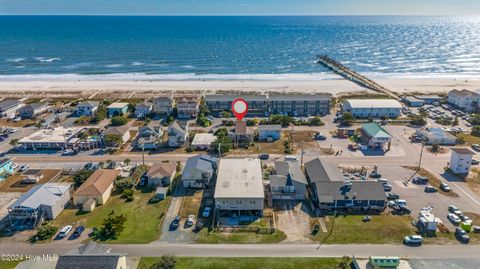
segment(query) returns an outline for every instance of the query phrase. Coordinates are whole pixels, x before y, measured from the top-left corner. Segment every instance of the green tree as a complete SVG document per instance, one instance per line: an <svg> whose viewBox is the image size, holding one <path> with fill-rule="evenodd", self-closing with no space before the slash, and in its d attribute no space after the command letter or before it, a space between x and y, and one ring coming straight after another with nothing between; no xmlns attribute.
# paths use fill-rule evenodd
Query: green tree
<svg viewBox="0 0 480 269"><path fill-rule="evenodd" d="M175 256L169 255L164 255L160 258L161 259L150 266L150 269L174 269L176 266L176 260Z"/></svg>
<svg viewBox="0 0 480 269"><path fill-rule="evenodd" d="M115 239L116 238L123 232L127 218L125 214L115 215L115 213L113 209L110 214L104 219L101 230L102 235L106 237L107 238L111 238Z"/></svg>
<svg viewBox="0 0 480 269"><path fill-rule="evenodd" d="M107 114L107 110L105 105L103 104L98 107L97 112L96 112L94 117L91 118L91 123L98 123L105 119Z"/></svg>
<svg viewBox="0 0 480 269"><path fill-rule="evenodd" d="M123 161L124 163L124 164L128 166L131 162L131 159L127 158Z"/></svg>
<svg viewBox="0 0 480 269"><path fill-rule="evenodd" d="M233 147L233 142L230 137L226 136L217 136L217 138L213 143L212 141L211 147L212 151L216 154L219 154L219 149L222 155L223 154L230 151L229 150Z"/></svg>
<svg viewBox="0 0 480 269"><path fill-rule="evenodd" d="M93 172L92 170L82 169L80 170L78 170L73 176L74 184L75 188L77 188L86 181L87 178L90 177Z"/></svg>
<svg viewBox="0 0 480 269"><path fill-rule="evenodd" d="M351 113L349 112L344 112L342 115L342 123L346 125L351 125L355 119Z"/></svg>
<svg viewBox="0 0 480 269"><path fill-rule="evenodd" d="M123 140L121 136L116 134L107 134L104 139L105 142L107 146L113 147L117 147L123 144L124 141Z"/></svg>
<svg viewBox="0 0 480 269"><path fill-rule="evenodd" d="M416 115L411 118L410 123L412 125L419 126L423 126L427 124L427 121L426 121L424 116L422 115Z"/></svg>
<svg viewBox="0 0 480 269"><path fill-rule="evenodd" d="M18 143L19 139L17 138L10 140L9 144L14 147L16 147Z"/></svg>
<svg viewBox="0 0 480 269"><path fill-rule="evenodd" d="M460 124L459 123L458 117L455 117L452 123L452 126L456 126Z"/></svg>
<svg viewBox="0 0 480 269"><path fill-rule="evenodd" d="M290 140L285 140L283 143L284 149L284 153L286 154L290 154L294 151L292 151L292 146Z"/></svg>
<svg viewBox="0 0 480 269"><path fill-rule="evenodd" d="M472 128L471 135L475 136L480 137L480 126L475 126Z"/></svg>
<svg viewBox="0 0 480 269"><path fill-rule="evenodd" d="M122 116L114 116L113 118L112 116L111 122L112 126L121 126L125 125L128 121L128 119L126 117Z"/></svg>
<svg viewBox="0 0 480 269"><path fill-rule="evenodd" d="M320 126L324 124L321 119L320 117L316 116L317 117L312 117L314 118L310 119L310 125L316 126Z"/></svg>
<svg viewBox="0 0 480 269"><path fill-rule="evenodd" d="M232 113L229 111L222 111L221 113L221 117L225 118L229 118L232 117Z"/></svg>
<svg viewBox="0 0 480 269"><path fill-rule="evenodd" d="M57 227L52 226L48 224L44 224L46 225L41 225L37 230L37 234L34 236L33 241L44 241L49 239L53 237L56 233L58 229Z"/></svg>

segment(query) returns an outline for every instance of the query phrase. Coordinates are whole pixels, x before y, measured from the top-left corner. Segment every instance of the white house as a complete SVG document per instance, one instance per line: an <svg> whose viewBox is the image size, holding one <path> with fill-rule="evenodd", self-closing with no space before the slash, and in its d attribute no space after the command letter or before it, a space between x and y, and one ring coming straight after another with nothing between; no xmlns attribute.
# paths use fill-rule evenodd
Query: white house
<svg viewBox="0 0 480 269"><path fill-rule="evenodd" d="M350 112L354 117L359 118L381 118L379 117L395 118L399 117L401 114L402 105L396 100L392 99L347 99L342 105L342 112Z"/></svg>
<svg viewBox="0 0 480 269"><path fill-rule="evenodd" d="M468 174L470 170L472 158L475 153L471 150L467 148L451 148L451 152L452 150L450 161L448 167L450 170L456 174Z"/></svg>
<svg viewBox="0 0 480 269"><path fill-rule="evenodd" d="M473 111L479 107L479 103L480 95L474 92L465 89L460 91L455 89L451 91L450 91L447 99L448 103L454 106L465 110L469 112Z"/></svg>
<svg viewBox="0 0 480 269"><path fill-rule="evenodd" d="M164 97L159 97L154 100L153 103L153 112L159 114L169 115L173 112L174 102L173 98L172 98L168 96L162 96Z"/></svg>
<svg viewBox="0 0 480 269"><path fill-rule="evenodd" d="M184 188L203 188L209 184L214 174L215 170L217 166L218 159L205 154L190 157L187 161L183 170L181 180L183 184Z"/></svg>
<svg viewBox="0 0 480 269"><path fill-rule="evenodd" d="M93 116L96 112L97 111L99 106L99 102L93 101L86 101L77 105L75 109L75 114L80 117L81 116Z"/></svg>
<svg viewBox="0 0 480 269"><path fill-rule="evenodd" d="M23 103L18 99L4 99L0 101L0 117L8 117L6 118L14 117L16 114L18 109L22 107L23 105Z"/></svg>
<svg viewBox="0 0 480 269"><path fill-rule="evenodd" d="M179 147L185 144L187 140L188 136L188 124L189 123L185 122L174 121L169 125L168 130L168 143L169 147Z"/></svg>
<svg viewBox="0 0 480 269"><path fill-rule="evenodd" d="M160 146L162 142L163 132L160 126L154 127L143 126L138 128L138 133L135 145L136 145L137 148L142 149L142 148L146 150L156 149Z"/></svg>
<svg viewBox="0 0 480 269"><path fill-rule="evenodd" d="M260 125L258 126L259 140L261 141L265 140L268 141L272 141L279 140L281 136L281 133L282 129L281 125Z"/></svg>
<svg viewBox="0 0 480 269"><path fill-rule="evenodd" d="M198 133L196 134L195 134L194 138L191 144L191 147L198 150L206 150L210 149L211 144L218 138L213 134L209 133Z"/></svg>
<svg viewBox="0 0 480 269"><path fill-rule="evenodd" d="M194 118L196 117L199 110L199 100L197 97L193 96L189 96L187 97L183 97L176 100L177 116L180 119L189 119Z"/></svg>
<svg viewBox="0 0 480 269"><path fill-rule="evenodd" d="M143 102L145 103L140 103L136 104L135 111L135 117L138 118L143 118L150 114L151 113L153 108L153 104L149 102Z"/></svg>
<svg viewBox="0 0 480 269"><path fill-rule="evenodd" d="M381 127L378 123L373 122L371 123L367 123L362 125L361 129L362 135L365 139L369 147L377 149L382 149L387 144L389 148L391 141L392 137L391 136L385 129Z"/></svg>
<svg viewBox="0 0 480 269"><path fill-rule="evenodd" d="M261 216L263 211L265 195L264 193L263 178L260 159L246 158L242 159L220 159L214 197L216 207L219 211L219 216Z"/></svg>
<svg viewBox="0 0 480 269"><path fill-rule="evenodd" d="M269 175L270 192L273 200L304 200L305 198L306 188L308 184L307 180L304 174L301 169L299 162L295 161L275 161L275 174Z"/></svg>

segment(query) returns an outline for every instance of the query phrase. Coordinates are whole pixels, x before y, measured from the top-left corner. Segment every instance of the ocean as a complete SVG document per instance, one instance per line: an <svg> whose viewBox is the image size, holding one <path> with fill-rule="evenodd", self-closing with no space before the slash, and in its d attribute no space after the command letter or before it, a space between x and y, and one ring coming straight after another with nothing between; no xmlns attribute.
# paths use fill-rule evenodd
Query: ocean
<svg viewBox="0 0 480 269"><path fill-rule="evenodd" d="M432 78L439 77L480 78L480 17L423 17L401 16L321 16L279 17L261 16L257 17L133 16L0 16L0 80L19 79L25 80L42 78L69 79L85 76L97 79L180 80L200 79L205 80L289 79L310 80L336 78L333 74L315 62L316 55L326 54L359 72L375 77L399 77Z"/></svg>

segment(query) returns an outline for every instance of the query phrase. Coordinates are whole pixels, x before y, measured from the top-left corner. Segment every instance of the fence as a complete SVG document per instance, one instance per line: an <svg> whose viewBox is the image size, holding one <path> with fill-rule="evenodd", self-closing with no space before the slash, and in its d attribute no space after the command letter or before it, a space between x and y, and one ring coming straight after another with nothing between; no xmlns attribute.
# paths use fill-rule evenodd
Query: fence
<svg viewBox="0 0 480 269"><path fill-rule="evenodd" d="M214 232L229 233L253 232L259 234L271 234L275 232L275 228L273 227L262 227L253 225L249 226L245 225L237 225L233 226L219 226L215 228L214 227Z"/></svg>

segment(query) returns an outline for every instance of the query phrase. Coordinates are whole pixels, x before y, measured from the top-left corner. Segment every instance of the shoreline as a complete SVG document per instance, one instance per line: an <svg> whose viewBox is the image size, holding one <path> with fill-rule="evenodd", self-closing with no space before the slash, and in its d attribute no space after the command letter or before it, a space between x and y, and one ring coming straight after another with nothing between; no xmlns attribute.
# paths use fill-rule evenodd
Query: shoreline
<svg viewBox="0 0 480 269"><path fill-rule="evenodd" d="M258 93L285 93L296 94L329 93L335 96L351 93L375 93L374 91L367 89L336 75L337 78L313 80L230 80L153 80L149 81L141 80L52 80L5 81L0 79L0 96L36 96L55 97L73 95L80 97L87 97L94 94L99 95L115 93L120 97L147 97L162 94L171 94L178 95L187 94ZM432 94L442 94L454 89L464 89L475 90L480 89L480 80L473 80L438 78L421 79L417 78L391 78L387 79L374 79L378 83L399 94L411 93Z"/></svg>

